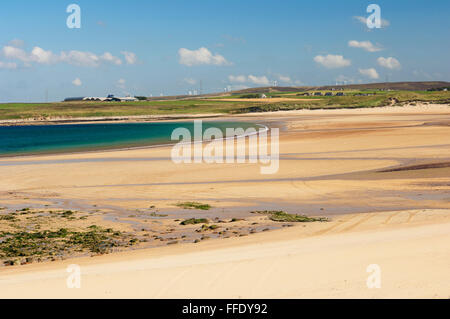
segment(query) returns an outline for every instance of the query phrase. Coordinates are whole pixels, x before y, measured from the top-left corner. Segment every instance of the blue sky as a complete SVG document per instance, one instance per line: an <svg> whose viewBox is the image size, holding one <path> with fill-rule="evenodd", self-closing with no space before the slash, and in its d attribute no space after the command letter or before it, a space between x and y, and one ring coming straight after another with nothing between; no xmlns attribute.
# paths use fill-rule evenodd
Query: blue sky
<svg viewBox="0 0 450 319"><path fill-rule="evenodd" d="M205 92L269 85L276 81L281 85L318 85L339 83L383 82L387 78L391 81L450 80L450 23L448 18L450 1L401 0L391 1L269 1L263 0L193 1L153 1L54 0L28 1L17 0L0 3L0 102L16 101L37 102L45 100L47 90L50 101L57 101L69 96L104 96L110 93L153 96L179 94L198 91L201 83ZM383 28L370 30L359 20L368 16L366 9L371 2L381 6ZM67 17L66 8L73 2L81 7L81 29L69 29L66 24Z"/></svg>

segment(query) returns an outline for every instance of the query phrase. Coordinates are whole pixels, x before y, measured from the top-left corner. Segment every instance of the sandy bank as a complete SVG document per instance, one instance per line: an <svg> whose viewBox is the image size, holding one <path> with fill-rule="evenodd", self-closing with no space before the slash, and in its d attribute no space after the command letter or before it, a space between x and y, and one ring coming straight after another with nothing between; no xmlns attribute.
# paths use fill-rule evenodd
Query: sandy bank
<svg viewBox="0 0 450 319"><path fill-rule="evenodd" d="M226 118L255 117L282 116L290 114L295 115L315 114L319 116L325 114L362 114L393 113L403 113L407 112L411 113L426 113L440 111L449 111L450 105L446 104L435 104L417 103L413 105L399 106L388 106L369 108L355 108L325 109L316 109L312 110L306 109L300 110L257 113L251 113L231 115L219 113L195 114L148 115L128 116L76 117L66 118L62 117L48 118L18 119L4 120L0 120L0 126L19 125L39 125L62 124L100 123L131 122L144 122L173 121L182 120L205 119ZM298 99L283 99L287 101L292 100L298 101ZM271 103L273 99L268 99ZM239 102L243 99L237 99ZM304 99L300 101L308 101Z"/></svg>
<svg viewBox="0 0 450 319"><path fill-rule="evenodd" d="M393 212L363 217L365 221L361 222L361 216L346 216L340 221L331 222L321 235L302 237L299 227L255 236L243 239L233 239L194 246L173 247L169 249L140 251L91 259L82 259L43 265L34 265L15 271L3 271L0 275L0 297L5 298L214 298L449 298L450 266L450 227L449 212L417 212ZM81 267L82 289L67 289L66 282L68 275L65 268L70 264L77 264ZM381 270L381 289L369 289L366 282L369 275L365 270L371 264L378 264ZM413 213L421 215L412 220L407 216Z"/></svg>

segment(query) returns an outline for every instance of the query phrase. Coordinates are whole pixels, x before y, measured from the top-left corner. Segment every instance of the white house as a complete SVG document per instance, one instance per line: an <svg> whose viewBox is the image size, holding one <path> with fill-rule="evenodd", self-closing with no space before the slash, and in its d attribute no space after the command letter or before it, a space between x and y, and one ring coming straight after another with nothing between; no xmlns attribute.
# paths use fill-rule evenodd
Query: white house
<svg viewBox="0 0 450 319"><path fill-rule="evenodd" d="M138 101L138 99L134 97L129 96L123 97L116 97L113 95L109 95L106 97L85 97L81 100L86 101L107 101L126 102L133 102ZM65 99L68 100L70 99Z"/></svg>

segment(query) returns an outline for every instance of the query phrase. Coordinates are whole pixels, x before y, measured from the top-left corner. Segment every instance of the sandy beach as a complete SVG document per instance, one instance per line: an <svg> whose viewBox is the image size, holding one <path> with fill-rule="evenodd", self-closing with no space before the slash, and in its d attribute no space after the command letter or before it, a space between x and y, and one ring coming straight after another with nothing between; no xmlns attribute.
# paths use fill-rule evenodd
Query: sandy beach
<svg viewBox="0 0 450 319"><path fill-rule="evenodd" d="M418 105L369 109L298 111L250 114L221 118L264 124L272 128L280 128L280 170L275 175L260 175L260 164L174 164L170 158L171 147L5 158L0 158L0 183L1 205L19 209L26 207L68 209L94 213L98 223L116 223L122 229L150 228L153 221L147 223L131 212L156 207L159 213L168 215L168 220L154 226L160 228L175 227L171 220L190 218L243 219L239 236L213 238L196 244L185 242L153 248L119 252L111 255L61 260L55 262L0 268L0 298L56 298L326 298L450 298L450 292L450 132L450 105ZM251 215L254 210L277 210L331 219L325 223L300 223L274 229L266 217ZM82 289L68 289L66 267L71 264L79 264L82 271ZM373 264L381 266L381 289L368 289L366 268ZM186 201L205 202L214 208L206 212L177 209L173 203ZM272 230L242 233L254 223L259 223Z"/></svg>
<svg viewBox="0 0 450 319"><path fill-rule="evenodd" d="M259 234L242 239L226 239L202 244L196 247L183 246L134 252L39 265L24 266L20 269L9 269L0 273L0 298L245 298L449 298L449 255L450 225L449 210L436 211L408 211L346 216L326 226L312 227L306 235L303 229L293 228L268 234ZM82 276L81 289L68 289L66 282L68 276L67 267L74 263L80 266ZM366 281L369 275L366 271L368 266L374 264L379 265L381 270L381 289L368 289Z"/></svg>

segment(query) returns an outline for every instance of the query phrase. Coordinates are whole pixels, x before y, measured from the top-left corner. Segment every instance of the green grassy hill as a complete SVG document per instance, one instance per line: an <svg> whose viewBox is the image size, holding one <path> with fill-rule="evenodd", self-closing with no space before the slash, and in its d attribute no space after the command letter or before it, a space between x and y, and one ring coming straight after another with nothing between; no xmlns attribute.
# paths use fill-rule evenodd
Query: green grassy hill
<svg viewBox="0 0 450 319"><path fill-rule="evenodd" d="M303 90L290 89L290 91L266 93L268 97L279 98L272 103L255 98L254 101L243 100L239 102L239 97L248 95L248 92L225 96L217 96L213 98L199 97L187 99L156 101L122 102L70 102L27 104L23 103L14 103L0 104L0 120L17 119L42 119L59 118L123 116L209 114L235 114L253 112L262 112L283 110L314 109L359 108L384 106L393 104L400 105L416 102L424 102L446 104L450 104L450 92L442 91L385 91L353 89L344 91L346 96L302 96ZM362 93L370 93L370 96L355 96ZM232 97L233 101L225 100Z"/></svg>

